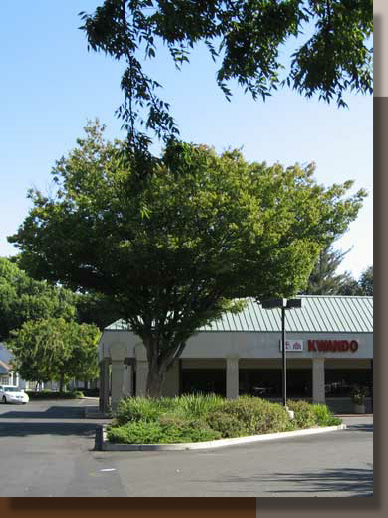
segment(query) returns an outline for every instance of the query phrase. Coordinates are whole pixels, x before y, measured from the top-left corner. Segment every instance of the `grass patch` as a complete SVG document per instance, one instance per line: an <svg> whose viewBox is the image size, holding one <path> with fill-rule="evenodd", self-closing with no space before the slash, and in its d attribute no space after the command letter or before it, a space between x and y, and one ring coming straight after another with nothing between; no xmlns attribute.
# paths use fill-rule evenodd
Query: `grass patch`
<svg viewBox="0 0 388 518"><path fill-rule="evenodd" d="M327 426L341 424L341 420L334 417L326 405L315 405L302 401L288 401L287 405L294 413L295 417L291 421L285 408L280 403L273 403L257 397L243 396L231 401L213 394L208 395L185 395L173 398L149 398L133 397L122 399L114 416L114 420L107 430L108 440L113 443L136 444L164 444L207 441L224 438L229 438L294 430L319 426Z"/></svg>

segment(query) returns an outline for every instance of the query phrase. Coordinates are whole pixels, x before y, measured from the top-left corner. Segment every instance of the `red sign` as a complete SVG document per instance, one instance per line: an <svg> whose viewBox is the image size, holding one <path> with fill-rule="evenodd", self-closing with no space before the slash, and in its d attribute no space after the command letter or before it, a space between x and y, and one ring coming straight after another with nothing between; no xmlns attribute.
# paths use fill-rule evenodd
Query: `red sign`
<svg viewBox="0 0 388 518"><path fill-rule="evenodd" d="M344 340L308 340L308 351L317 352L347 352L349 351L353 353L358 350L358 342L354 340L350 341Z"/></svg>

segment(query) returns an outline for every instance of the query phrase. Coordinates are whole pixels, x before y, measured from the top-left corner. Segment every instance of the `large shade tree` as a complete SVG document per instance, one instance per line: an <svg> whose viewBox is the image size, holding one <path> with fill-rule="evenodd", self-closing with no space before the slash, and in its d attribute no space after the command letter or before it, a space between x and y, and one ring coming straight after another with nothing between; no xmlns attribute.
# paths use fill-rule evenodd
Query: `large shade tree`
<svg viewBox="0 0 388 518"><path fill-rule="evenodd" d="M292 296L303 288L321 250L346 230L362 205L364 191L345 197L353 182L324 188L313 179L314 165L286 167L247 162L239 151L227 151L219 156L207 146L170 142L160 159L155 159L147 176L134 168L134 162L123 154L124 142L105 143L100 126L88 126L85 138L79 139L77 148L58 161L52 172L58 189L49 196L33 189L28 194L34 206L16 234L8 239L20 248L26 261L35 268L35 275L58 281L74 289L100 292L111 298L121 310L121 315L144 344L148 361L147 394L158 395L168 367L180 356L188 339L203 325L213 320L232 307L234 300L246 297Z"/></svg>
<svg viewBox="0 0 388 518"><path fill-rule="evenodd" d="M158 96L159 83L145 71L144 60L157 58L161 45L167 47L177 68L189 60L190 51L201 44L205 44L218 67L216 78L218 84L229 100L235 82L255 98L265 98L280 86L287 85L308 98L315 95L327 102L335 101L340 106L345 106L344 93L350 91L372 94L372 51L370 40L373 28L373 0L216 0L212 1L170 0L106 0L92 13L80 13L90 49L104 52L115 59L124 61L125 68L121 83L124 94L124 101L117 113L123 120L129 136L129 141L146 147L150 141L144 128L149 128L166 140L177 134L178 129L167 103ZM296 47L291 56L289 66L284 56L286 42L295 43Z"/></svg>

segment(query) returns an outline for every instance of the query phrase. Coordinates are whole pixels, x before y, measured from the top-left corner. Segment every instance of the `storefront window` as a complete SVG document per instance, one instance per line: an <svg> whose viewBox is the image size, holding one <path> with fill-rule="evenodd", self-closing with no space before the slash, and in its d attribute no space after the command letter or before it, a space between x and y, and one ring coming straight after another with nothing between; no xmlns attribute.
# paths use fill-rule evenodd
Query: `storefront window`
<svg viewBox="0 0 388 518"><path fill-rule="evenodd" d="M181 375L181 394L198 393L204 393L202 394L214 393L226 397L226 374L225 370L217 369L183 369Z"/></svg>
<svg viewBox="0 0 388 518"><path fill-rule="evenodd" d="M326 397L350 397L354 385L363 386L367 391L367 396L371 396L373 389L372 371L367 369L355 369L349 370L325 369L325 393Z"/></svg>
<svg viewBox="0 0 388 518"><path fill-rule="evenodd" d="M282 398L282 371L278 369L257 370L243 369L240 372L240 394L246 394L266 398ZM308 398L312 396L312 374L310 369L288 369L286 373L287 381L287 397Z"/></svg>

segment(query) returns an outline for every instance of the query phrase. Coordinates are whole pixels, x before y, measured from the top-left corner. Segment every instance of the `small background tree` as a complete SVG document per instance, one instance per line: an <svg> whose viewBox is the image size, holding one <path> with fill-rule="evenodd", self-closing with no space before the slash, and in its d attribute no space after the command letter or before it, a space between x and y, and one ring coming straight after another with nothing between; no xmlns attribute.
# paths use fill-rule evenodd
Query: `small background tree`
<svg viewBox="0 0 388 518"><path fill-rule="evenodd" d="M68 321L77 318L77 311L76 306L77 296L69 290L51 285L44 281L39 281L32 278L13 261L0 257L0 341L7 341L10 331L21 327L23 323L29 320L52 318L63 318Z"/></svg>
<svg viewBox="0 0 388 518"><path fill-rule="evenodd" d="M7 344L14 356L12 363L24 379L31 379L41 382L55 380L59 382L59 390L63 391L66 383L72 378L83 379L95 378L98 374L98 341L100 337L100 331L94 326L84 324L80 325L74 322L68 322L62 318L49 318L47 319L26 321L19 330L13 331L11 340Z"/></svg>

